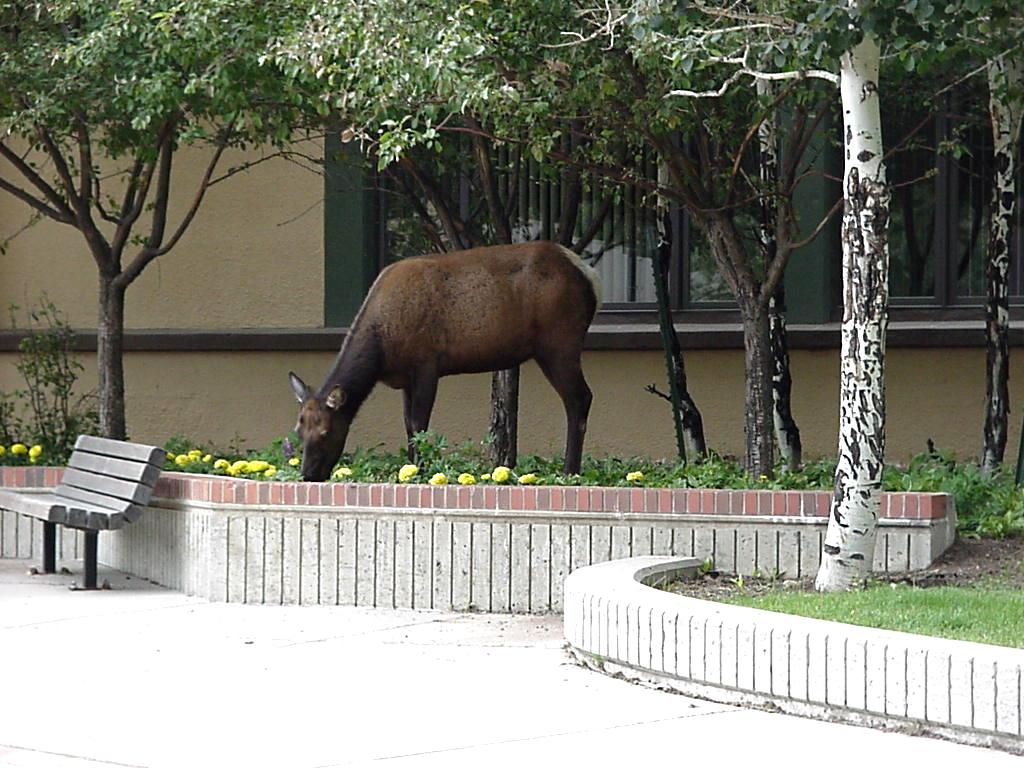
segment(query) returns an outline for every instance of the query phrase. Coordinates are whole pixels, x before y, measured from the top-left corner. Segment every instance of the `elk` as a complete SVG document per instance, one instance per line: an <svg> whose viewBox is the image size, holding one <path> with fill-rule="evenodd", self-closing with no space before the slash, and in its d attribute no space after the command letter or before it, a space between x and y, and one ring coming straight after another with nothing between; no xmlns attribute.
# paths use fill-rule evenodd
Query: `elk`
<svg viewBox="0 0 1024 768"><path fill-rule="evenodd" d="M294 372L289 373L292 389L301 406L296 429L303 446L301 472L304 480L325 481L343 452L352 420L378 381L402 391L410 460L415 460L411 436L428 428L439 379L448 375L503 370L534 359L563 402L567 420L564 472L578 474L592 394L581 369L581 354L585 335L601 301L600 281L595 271L570 250L551 242L531 242L412 257L388 266L376 277L322 386L314 392Z"/></svg>

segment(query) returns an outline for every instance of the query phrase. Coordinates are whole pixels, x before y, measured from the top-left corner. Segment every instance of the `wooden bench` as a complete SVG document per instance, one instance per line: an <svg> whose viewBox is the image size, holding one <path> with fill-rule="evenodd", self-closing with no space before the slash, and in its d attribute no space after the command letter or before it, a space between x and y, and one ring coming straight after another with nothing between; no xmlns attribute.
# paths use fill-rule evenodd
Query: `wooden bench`
<svg viewBox="0 0 1024 768"><path fill-rule="evenodd" d="M61 482L53 491L39 494L27 494L0 488L0 508L39 519L43 522L43 573L56 573L56 525L60 525L84 531L84 589L95 589L97 577L97 537L99 531L119 529L139 518L150 499L167 455L162 448L84 435L78 438Z"/></svg>

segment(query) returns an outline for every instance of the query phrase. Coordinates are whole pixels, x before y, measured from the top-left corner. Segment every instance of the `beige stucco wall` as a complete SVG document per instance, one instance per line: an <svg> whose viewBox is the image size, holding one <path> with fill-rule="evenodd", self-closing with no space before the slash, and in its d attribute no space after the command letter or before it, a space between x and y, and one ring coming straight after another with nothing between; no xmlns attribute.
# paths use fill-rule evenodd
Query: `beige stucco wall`
<svg viewBox="0 0 1024 768"><path fill-rule="evenodd" d="M311 383L320 383L334 356L327 353L129 353L126 362L128 422L133 438L158 443L177 433L223 446L240 437L247 447L258 447L292 428L297 410L287 382L286 372L293 369ZM888 360L888 441L890 458L902 460L924 449L928 438L964 457L979 453L984 395L984 350L891 349ZM584 368L595 394L586 449L595 453L665 457L674 454L674 441L666 403L642 391L645 384L664 381L663 357L655 352L587 352ZM743 454L742 352L738 351L690 351L687 361L692 391L703 412L710 446L721 453ZM836 351L793 351L794 407L808 457L835 453L838 391L838 359ZM489 376L457 376L442 381L432 427L456 441L482 438L487 423ZM521 414L521 451L560 454L564 438L564 419L560 403L533 363L524 367ZM380 386L368 400L353 429L349 447L384 443L395 448L404 442L400 393ZM0 388L8 389L16 384L12 355L0 356ZM1016 384L1024 380L1024 361L1016 355L1011 370L1011 396L1021 396ZM1019 435L1019 416L1012 415L1008 459L1014 462ZM96 382L93 357L82 356L87 368L85 381Z"/></svg>
<svg viewBox="0 0 1024 768"><path fill-rule="evenodd" d="M320 175L276 157L211 187L191 227L173 250L156 260L127 291L126 326L130 328L184 328L319 327L323 321L323 185ZM95 265L80 233L70 227L44 219L23 230L30 219L28 206L0 192L0 242L16 234L0 262L0 327L9 327L8 304L32 305L44 291L75 327L96 327L98 278ZM172 202L167 233L173 232L193 197L211 154L208 150L183 150L177 155L172 176ZM219 167L221 173L264 156L259 152L226 152ZM323 155L319 143L306 142L296 148L312 155ZM146 220L141 220L135 231L146 234ZM0 174L13 179L6 167L0 167ZM109 192L116 193L116 184L108 179Z"/></svg>

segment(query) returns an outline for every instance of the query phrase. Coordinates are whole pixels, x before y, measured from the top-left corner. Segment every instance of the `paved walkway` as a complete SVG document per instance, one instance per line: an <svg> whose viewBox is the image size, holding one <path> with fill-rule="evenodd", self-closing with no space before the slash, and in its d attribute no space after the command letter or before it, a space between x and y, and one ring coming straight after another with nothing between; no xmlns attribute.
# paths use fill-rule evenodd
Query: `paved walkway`
<svg viewBox="0 0 1024 768"><path fill-rule="evenodd" d="M1020 757L942 742L707 703L614 680L571 664L562 646L560 617L522 617L338 608L263 607L210 604L108 571L114 591L75 593L65 588L71 576L27 576L24 562L0 561L0 766L94 768L107 765L188 768L349 766L380 762L397 766L633 766L649 761L728 766L957 764L977 768L1023 765Z"/></svg>

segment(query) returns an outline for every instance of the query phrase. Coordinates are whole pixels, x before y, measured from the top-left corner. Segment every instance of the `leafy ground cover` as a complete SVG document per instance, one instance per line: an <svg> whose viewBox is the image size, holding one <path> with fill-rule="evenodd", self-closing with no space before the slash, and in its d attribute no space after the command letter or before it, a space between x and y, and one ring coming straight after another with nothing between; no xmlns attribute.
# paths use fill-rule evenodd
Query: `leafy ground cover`
<svg viewBox="0 0 1024 768"><path fill-rule="evenodd" d="M488 461L483 445L450 445L443 436L427 433L417 436L418 462L409 464L404 451L389 451L382 448L360 449L344 455L331 478L337 482L489 483L588 486L622 486L802 490L831 489L835 464L829 460L810 461L798 472L784 472L780 466L773 477L750 478L735 459L713 455L704 461L685 464L639 458L585 456L580 475L563 475L561 457L523 456L515 469L495 467ZM985 477L974 461L960 461L946 453L921 454L906 465L887 466L884 478L885 488L892 491L930 491L950 493L955 499L961 533L970 536L1003 537L1024 531L1024 491L1016 487L1009 471ZM176 437L167 443L169 470L259 479L300 480L300 450L293 438L285 437L260 450L244 452L237 449L219 450Z"/></svg>
<svg viewBox="0 0 1024 768"><path fill-rule="evenodd" d="M817 594L813 588L813 578L789 581L784 575L741 578L719 574L709 565L693 580L675 582L667 586L668 591L689 596L865 626L1014 647L1024 647L1024 536L1002 538L961 538L929 568L908 574L878 575L864 591L836 594Z"/></svg>

